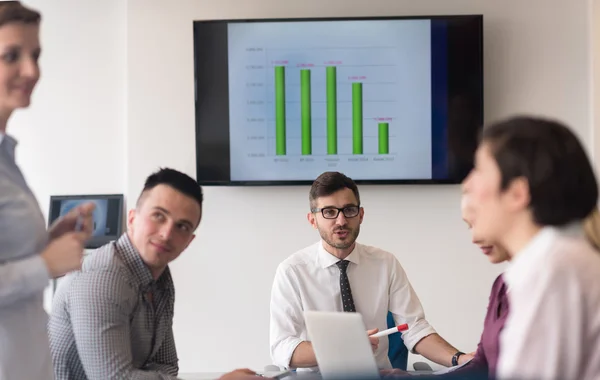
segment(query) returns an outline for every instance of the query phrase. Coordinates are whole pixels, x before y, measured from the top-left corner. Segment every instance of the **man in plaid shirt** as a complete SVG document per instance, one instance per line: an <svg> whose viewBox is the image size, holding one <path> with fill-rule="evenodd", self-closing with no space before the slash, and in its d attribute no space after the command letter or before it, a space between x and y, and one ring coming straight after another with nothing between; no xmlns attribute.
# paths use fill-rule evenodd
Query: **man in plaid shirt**
<svg viewBox="0 0 600 380"><path fill-rule="evenodd" d="M55 296L48 328L56 380L79 379L175 379L178 373L178 359L173 336L172 325L174 306L174 287L168 264L182 253L193 239L201 218L203 194L200 186L189 176L171 169L162 169L148 177L135 209L130 210L127 219L128 231L117 240L90 253L85 259L81 270L70 274L62 281Z"/></svg>

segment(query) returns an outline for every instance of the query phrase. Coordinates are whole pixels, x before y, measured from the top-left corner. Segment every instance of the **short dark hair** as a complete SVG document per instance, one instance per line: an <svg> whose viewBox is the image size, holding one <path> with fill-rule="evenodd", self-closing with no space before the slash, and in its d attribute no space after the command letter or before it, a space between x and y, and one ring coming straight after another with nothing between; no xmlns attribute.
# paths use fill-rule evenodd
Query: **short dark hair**
<svg viewBox="0 0 600 380"><path fill-rule="evenodd" d="M196 200L201 209L202 205L203 199L202 187L195 180L186 174L170 168L161 168L149 176L148 176L145 182L144 187L138 199L137 204L139 205L141 200L143 199L144 193L161 184L167 185L184 194Z"/></svg>
<svg viewBox="0 0 600 380"><path fill-rule="evenodd" d="M19 22L27 24L39 24L41 20L41 14L38 12L21 4L21 1L5 1L0 3L0 27L6 24L14 22Z"/></svg>
<svg viewBox="0 0 600 380"><path fill-rule="evenodd" d="M514 179L521 177L527 180L530 193L530 207L535 222L540 225L561 226L570 222L582 220L590 214L596 206L598 198L598 186L592 166L579 140L569 128L558 121L527 116L518 116L494 124L483 130L482 141L488 145L501 173L501 189L505 190Z"/></svg>
<svg viewBox="0 0 600 380"><path fill-rule="evenodd" d="M322 197L331 195L340 190L347 188L352 190L357 200L358 204L360 204L360 198L358 188L355 182L350 178L339 172L324 172L316 178L311 187L309 194L309 199L311 210L316 206L316 199Z"/></svg>

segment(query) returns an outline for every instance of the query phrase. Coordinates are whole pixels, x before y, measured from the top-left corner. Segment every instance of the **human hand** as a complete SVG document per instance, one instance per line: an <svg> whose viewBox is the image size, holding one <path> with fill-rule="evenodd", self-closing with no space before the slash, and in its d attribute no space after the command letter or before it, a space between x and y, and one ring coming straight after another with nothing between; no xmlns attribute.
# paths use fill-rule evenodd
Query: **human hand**
<svg viewBox="0 0 600 380"><path fill-rule="evenodd" d="M84 245L90 234L86 232L69 232L51 241L41 254L41 256L45 263L51 278L57 278L73 270L80 269L82 261Z"/></svg>
<svg viewBox="0 0 600 380"><path fill-rule="evenodd" d="M95 208L95 204L92 202L86 202L86 203L79 205L71 210L65 215L55 221L49 229L49 235L50 241L60 237L68 232L72 232L77 230L87 232L91 235L93 231L93 212Z"/></svg>
<svg viewBox="0 0 600 380"><path fill-rule="evenodd" d="M458 359L458 364L461 365L469 361L474 358L475 354L475 351L467 354L460 355Z"/></svg>
<svg viewBox="0 0 600 380"><path fill-rule="evenodd" d="M367 330L367 334L369 337L370 342L372 347L373 352L375 352L377 350L379 343L379 338L373 337L370 336L380 331L376 327L375 329Z"/></svg>

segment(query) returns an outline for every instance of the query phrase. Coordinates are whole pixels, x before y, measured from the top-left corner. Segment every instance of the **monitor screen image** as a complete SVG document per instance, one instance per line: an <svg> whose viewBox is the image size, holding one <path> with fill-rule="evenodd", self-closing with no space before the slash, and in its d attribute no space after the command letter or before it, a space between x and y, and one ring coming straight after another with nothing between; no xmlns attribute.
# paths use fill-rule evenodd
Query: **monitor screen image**
<svg viewBox="0 0 600 380"><path fill-rule="evenodd" d="M95 209L93 213L93 229L92 236L85 248L96 248L109 242L117 239L122 234L123 218L123 195L70 195L68 196L52 196L50 201L49 226L58 218L65 215L74 208L84 203L91 202L95 203Z"/></svg>

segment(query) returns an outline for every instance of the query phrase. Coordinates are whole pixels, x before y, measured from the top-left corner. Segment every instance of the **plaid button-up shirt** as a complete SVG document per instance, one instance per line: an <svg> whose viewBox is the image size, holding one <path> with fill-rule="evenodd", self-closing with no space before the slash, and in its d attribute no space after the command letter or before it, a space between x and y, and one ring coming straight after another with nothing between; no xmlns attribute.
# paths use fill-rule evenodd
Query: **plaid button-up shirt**
<svg viewBox="0 0 600 380"><path fill-rule="evenodd" d="M62 281L55 296L48 328L56 380L161 379L175 379L178 372L178 362L172 328L174 304L174 287L168 267L156 282L126 234L117 241L106 245L89 254L86 258L81 271L70 274Z"/></svg>

